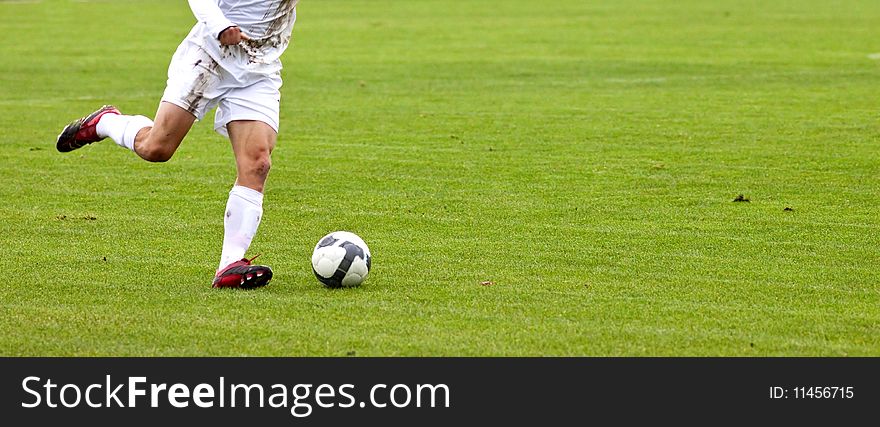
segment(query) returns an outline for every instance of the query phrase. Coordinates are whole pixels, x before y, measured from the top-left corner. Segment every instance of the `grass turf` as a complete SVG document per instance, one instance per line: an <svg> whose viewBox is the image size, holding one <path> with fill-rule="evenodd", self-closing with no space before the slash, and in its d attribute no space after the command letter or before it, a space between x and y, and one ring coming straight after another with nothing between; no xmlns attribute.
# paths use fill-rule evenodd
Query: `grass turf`
<svg viewBox="0 0 880 427"><path fill-rule="evenodd" d="M131 113L152 114L161 95L169 58L194 21L184 1L0 2L0 24L7 38L0 46L0 241L1 355L823 355L880 355L880 155L877 148L880 47L875 36L880 10L877 1L582 1L475 1L307 0L301 3L293 45L285 56L281 131L266 195L265 218L250 252L276 269L274 283L258 291L220 291L209 288L222 238L222 211L235 173L230 147L207 123L197 124L171 163L150 165L108 141L65 155L54 152L54 137L66 123L106 102ZM331 292L318 285L308 265L312 247L323 234L341 228L363 235L374 255L374 269L363 288ZM740 193L751 202L731 202Z"/></svg>

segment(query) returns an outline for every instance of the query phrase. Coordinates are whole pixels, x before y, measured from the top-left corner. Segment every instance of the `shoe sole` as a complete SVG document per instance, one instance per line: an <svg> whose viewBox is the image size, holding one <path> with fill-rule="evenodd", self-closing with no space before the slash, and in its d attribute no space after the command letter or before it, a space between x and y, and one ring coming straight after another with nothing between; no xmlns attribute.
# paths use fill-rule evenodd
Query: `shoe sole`
<svg viewBox="0 0 880 427"><path fill-rule="evenodd" d="M58 137L56 144L56 149L60 152L69 152L82 147L83 145L77 143L75 137L81 126L84 120L80 119L67 125Z"/></svg>
<svg viewBox="0 0 880 427"><path fill-rule="evenodd" d="M262 287L268 284L273 277L273 273L270 267L266 266L239 266L229 271L228 274L240 275L240 283L236 285L222 286L217 286L216 282L211 286L215 288L227 288L252 289Z"/></svg>
<svg viewBox="0 0 880 427"><path fill-rule="evenodd" d="M243 289L253 289L265 286L271 281L273 274L271 268L264 266L254 266L253 271L243 274L243 278L240 288ZM251 275L252 275L250 279L246 278Z"/></svg>

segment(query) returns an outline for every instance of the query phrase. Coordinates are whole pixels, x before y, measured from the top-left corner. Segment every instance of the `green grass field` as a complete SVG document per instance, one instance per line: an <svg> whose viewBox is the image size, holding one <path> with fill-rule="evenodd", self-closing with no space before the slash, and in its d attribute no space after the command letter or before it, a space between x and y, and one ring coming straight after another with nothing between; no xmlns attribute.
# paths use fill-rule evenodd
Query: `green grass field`
<svg viewBox="0 0 880 427"><path fill-rule="evenodd" d="M266 193L265 218L251 250L277 272L272 285L256 291L217 291L210 287L222 240L222 214L235 172L229 143L199 122L169 164L148 164L109 140L66 155L54 151L55 136L66 123L109 102L132 114L153 114L161 97L171 54L195 21L184 1L0 2L0 163L0 272L0 355L170 356L185 355L366 356L609 355L880 356L880 57L880 1L719 1L480 0L451 3L437 0L302 0L292 46L285 56L281 133ZM312 247L323 234L340 229L355 231L371 245L375 266L363 288L337 291L322 288L308 265ZM732 202L741 193L751 202Z"/></svg>

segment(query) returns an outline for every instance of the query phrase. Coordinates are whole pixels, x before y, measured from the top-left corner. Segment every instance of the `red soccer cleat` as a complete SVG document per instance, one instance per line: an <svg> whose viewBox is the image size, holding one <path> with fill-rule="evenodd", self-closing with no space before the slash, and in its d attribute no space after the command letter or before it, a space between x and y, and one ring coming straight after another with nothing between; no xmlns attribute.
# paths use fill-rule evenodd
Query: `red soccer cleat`
<svg viewBox="0 0 880 427"><path fill-rule="evenodd" d="M102 116L106 114L122 114L116 107L109 105L105 105L100 109L85 117L79 119L67 125L58 137L56 147L59 152L69 152L87 145L105 139L98 136L96 127Z"/></svg>
<svg viewBox="0 0 880 427"><path fill-rule="evenodd" d="M244 259L234 262L217 272L212 287L217 288L234 288L251 289L261 287L267 285L271 279L273 275L271 268L267 266L250 264L256 257L249 259Z"/></svg>

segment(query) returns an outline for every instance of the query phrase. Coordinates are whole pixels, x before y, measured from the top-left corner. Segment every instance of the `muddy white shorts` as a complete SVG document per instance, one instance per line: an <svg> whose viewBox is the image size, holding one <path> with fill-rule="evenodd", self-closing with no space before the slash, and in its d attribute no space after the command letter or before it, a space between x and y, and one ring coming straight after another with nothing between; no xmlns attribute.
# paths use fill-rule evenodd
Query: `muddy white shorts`
<svg viewBox="0 0 880 427"><path fill-rule="evenodd" d="M237 120L257 120L269 124L277 133L279 128L280 88L282 84L280 71L268 74L250 73L238 78L223 68L203 48L188 40L184 40L175 52L168 70L167 84L162 100L176 105L192 113L198 120L202 120L209 111L216 107L214 130L221 134L228 137L226 126L229 122Z"/></svg>

